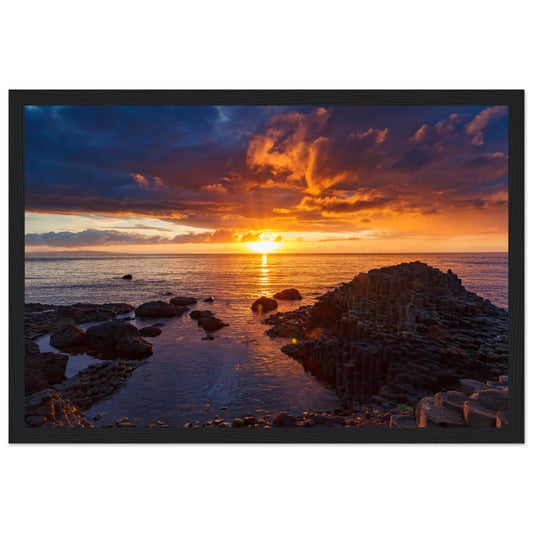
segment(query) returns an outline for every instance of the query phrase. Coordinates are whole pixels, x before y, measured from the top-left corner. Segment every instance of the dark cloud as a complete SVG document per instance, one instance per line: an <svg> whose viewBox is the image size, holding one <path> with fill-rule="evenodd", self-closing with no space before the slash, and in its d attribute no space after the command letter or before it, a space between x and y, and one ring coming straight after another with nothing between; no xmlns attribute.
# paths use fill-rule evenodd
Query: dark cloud
<svg viewBox="0 0 533 533"><path fill-rule="evenodd" d="M506 108L475 106L336 106L292 107L244 106L123 106L53 106L26 109L25 138L25 164L26 210L33 212L101 214L148 216L196 228L211 228L211 233L193 231L173 242L231 242L232 232L253 235L280 222L283 230L323 230L336 216L339 228L354 221L349 215L359 212L367 221L379 211L399 214L408 211L435 213L447 210L499 208L506 202L508 156Z"/></svg>

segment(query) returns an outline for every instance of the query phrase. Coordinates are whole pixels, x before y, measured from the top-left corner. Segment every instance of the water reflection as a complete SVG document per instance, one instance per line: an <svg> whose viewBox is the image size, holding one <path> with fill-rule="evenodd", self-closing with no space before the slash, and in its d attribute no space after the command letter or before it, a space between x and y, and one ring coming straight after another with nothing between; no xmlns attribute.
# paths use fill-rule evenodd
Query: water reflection
<svg viewBox="0 0 533 533"><path fill-rule="evenodd" d="M262 288L268 285L269 285L269 277L268 258L266 254L263 254L262 259L260 272L261 276L259 280L259 284Z"/></svg>

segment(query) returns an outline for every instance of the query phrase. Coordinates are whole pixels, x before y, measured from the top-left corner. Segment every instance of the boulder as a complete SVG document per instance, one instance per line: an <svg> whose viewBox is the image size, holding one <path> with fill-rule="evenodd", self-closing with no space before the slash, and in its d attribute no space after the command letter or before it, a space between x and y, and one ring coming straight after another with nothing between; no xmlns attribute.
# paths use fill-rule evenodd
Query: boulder
<svg viewBox="0 0 533 533"><path fill-rule="evenodd" d="M132 280L132 276L131 274L127 274L123 276L122 279L127 280Z"/></svg>
<svg viewBox="0 0 533 533"><path fill-rule="evenodd" d="M192 297L180 296L176 296L170 300L170 303L177 306L182 306L191 305L197 303L196 299Z"/></svg>
<svg viewBox="0 0 533 533"><path fill-rule="evenodd" d="M220 329L229 325L224 323L219 319L214 316L209 316L198 319L198 325L206 331L216 331Z"/></svg>
<svg viewBox="0 0 533 533"><path fill-rule="evenodd" d="M140 329L139 332L140 336L145 337L154 337L160 335L162 332L161 328L152 326L148 326L150 327L145 327Z"/></svg>
<svg viewBox="0 0 533 533"><path fill-rule="evenodd" d="M464 405L464 418L469 427L483 428L496 427L496 412L491 411L480 404L472 400L467 400Z"/></svg>
<svg viewBox="0 0 533 533"><path fill-rule="evenodd" d="M116 345L116 350L120 355L126 359L140 359L152 355L152 345L140 337L138 336L127 336L119 339Z"/></svg>
<svg viewBox="0 0 533 533"><path fill-rule="evenodd" d="M68 324L51 334L50 339L50 344L54 347L59 349L63 348L67 348L78 345L83 342L85 331L78 326L73 324Z"/></svg>
<svg viewBox="0 0 533 533"><path fill-rule="evenodd" d="M252 310L261 314L274 310L278 307L278 303L274 299L262 296L253 303L251 307Z"/></svg>
<svg viewBox="0 0 533 533"><path fill-rule="evenodd" d="M273 298L275 299L286 300L300 300L303 298L298 290L294 288L289 288L291 289L285 289L275 294L274 294Z"/></svg>
<svg viewBox="0 0 533 533"><path fill-rule="evenodd" d="M194 319L197 320L202 319L200 318L205 318L213 316L212 312L208 310L196 310L191 312L189 316Z"/></svg>
<svg viewBox="0 0 533 533"><path fill-rule="evenodd" d="M161 301L151 301L153 302L148 302L141 305L135 309L136 316L143 317L170 317L179 316L183 314L183 309L176 305L169 303Z"/></svg>
<svg viewBox="0 0 533 533"><path fill-rule="evenodd" d="M211 296L203 300L203 302L214 302L214 297Z"/></svg>
<svg viewBox="0 0 533 533"><path fill-rule="evenodd" d="M139 331L134 325L124 321L118 320L111 320L88 328L84 336L84 341L90 348L111 348L115 346L119 339L123 337L135 336L139 337Z"/></svg>

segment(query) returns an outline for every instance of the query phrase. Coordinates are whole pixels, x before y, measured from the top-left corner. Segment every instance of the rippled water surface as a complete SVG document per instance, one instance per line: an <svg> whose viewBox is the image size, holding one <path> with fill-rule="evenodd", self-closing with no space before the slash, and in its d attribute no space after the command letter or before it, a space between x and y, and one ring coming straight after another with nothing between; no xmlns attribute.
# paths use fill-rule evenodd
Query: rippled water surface
<svg viewBox="0 0 533 533"><path fill-rule="evenodd" d="M302 293L303 302L279 302L278 311L294 309L301 305L312 304L319 295L362 272L407 261L419 260L445 271L450 269L460 277L467 289L476 292L501 307L507 308L507 254L452 254L296 255L274 254L267 255L235 255L81 256L69 258L26 258L26 301L56 304L124 302L134 305L156 299L167 300L173 297L167 294L194 296L200 300L213 295L214 303L197 303L192 309L209 309L230 326L214 334L215 340L202 340L204 333L187 314L177 318L145 321L133 320L138 327L164 321L163 335L152 339L154 355L143 362L123 387L111 397L90 409L87 414L105 413L100 423L111 422L124 415L140 425L161 420L171 424L209 420L216 414L226 419L251 413L256 415L283 410L297 412L332 408L335 404L336 394L278 349L286 340L271 339L264 333L267 328L250 309L251 303L261 295L269 296L281 289L295 287ZM88 355L70 356L68 372L72 374L94 361ZM40 341L41 349L50 349L46 336ZM123 274L132 274L133 281L122 280Z"/></svg>

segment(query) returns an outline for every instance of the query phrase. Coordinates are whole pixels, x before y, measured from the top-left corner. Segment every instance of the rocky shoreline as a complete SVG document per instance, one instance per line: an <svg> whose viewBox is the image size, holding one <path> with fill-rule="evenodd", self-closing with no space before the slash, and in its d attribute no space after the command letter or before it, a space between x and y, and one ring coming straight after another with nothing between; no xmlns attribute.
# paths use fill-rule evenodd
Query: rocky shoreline
<svg viewBox="0 0 533 533"><path fill-rule="evenodd" d="M339 397L339 406L330 412L315 412L266 414L257 419L250 414L230 421L218 416L202 424L198 420L178 427L384 427L424 427L435 426L506 427L508 407L507 369L508 345L508 313L466 289L452 271L444 273L417 261L370 271L320 297L314 305L301 307L295 311L270 315L263 321L273 327L266 333L274 337L286 337L291 340L281 351L301 362L306 369L328 381ZM159 335L163 324L157 323L138 329L122 315L132 313L145 319L180 316L197 302L194 298L179 295L168 302L148 302L135 308L127 304L77 304L69 306L25 304L25 352L26 424L30 427L93 427L98 418L87 420L83 410L113 394L152 351L152 345L143 338ZM69 354L85 352L103 360L66 379L65 370ZM206 333L205 339L213 339L211 333L227 325L208 310L195 310L189 314ZM270 298L262 297L251 306L253 311L263 313L277 309L276 299L302 299L298 289L286 289ZM34 340L49 333L52 346L67 353L41 352ZM136 427L135 421L126 417L116 421L113 427ZM161 428L170 427L168 423L159 420L147 427ZM100 322L84 330L79 325Z"/></svg>

